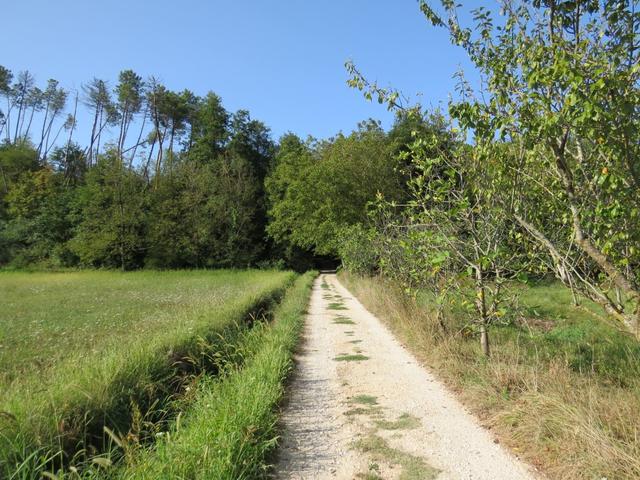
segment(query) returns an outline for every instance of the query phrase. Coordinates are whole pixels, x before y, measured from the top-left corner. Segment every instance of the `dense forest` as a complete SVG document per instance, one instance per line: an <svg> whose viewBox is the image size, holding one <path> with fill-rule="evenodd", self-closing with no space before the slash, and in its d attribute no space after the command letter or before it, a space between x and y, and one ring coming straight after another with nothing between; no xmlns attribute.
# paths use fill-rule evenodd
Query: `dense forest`
<svg viewBox="0 0 640 480"><path fill-rule="evenodd" d="M471 28L459 22L455 5L442 1L441 13L421 2L422 12L433 25L448 30L453 43L464 48L481 76L483 89L477 92L459 75L456 96L445 113L404 104L401 93L369 82L353 63L347 63L350 85L396 112L396 124L386 133L376 121L363 121L352 133L321 140L286 134L276 143L265 123L252 119L247 111L228 112L214 92L200 98L188 90L171 92L153 78L143 79L130 69L121 72L113 89L105 80L93 79L73 96L52 80L40 89L31 74L0 69L0 89L7 102L2 111L0 161L0 263L11 266L159 268L282 266L305 270L319 258L339 259L346 268L360 272L377 272L399 281L408 290L430 287L440 298L473 286L472 308L485 345L487 326L506 314L508 299L500 287L506 280L555 275L579 298L592 299L633 332L638 332L640 231L638 227L640 174L638 161L640 117L639 14L625 2L513 3L497 18L484 8L475 9ZM76 139L76 115L79 108L88 109L92 122L90 139Z"/></svg>
<svg viewBox="0 0 640 480"><path fill-rule="evenodd" d="M131 70L121 72L116 86L111 90L106 81L95 79L83 86L82 91L73 98L52 79L42 91L28 71L15 75L3 68L0 88L6 99L6 111L2 113L0 165L2 176L0 262L16 266L85 266L129 269L150 266L162 268L195 267L245 267L271 257L264 239L266 204L263 182L273 163L276 147L266 126L250 117L247 111L232 113L225 110L219 97L212 93L200 98L188 91L172 92L153 79L145 81ZM79 108L88 108L92 117L91 134L83 146L75 142L76 113ZM74 113L64 114L68 102Z"/></svg>
<svg viewBox="0 0 640 480"><path fill-rule="evenodd" d="M179 92L169 91L154 79L144 80L131 70L122 71L114 88L110 89L106 81L93 79L74 98L53 79L41 90L27 71L15 75L3 66L0 87L7 104L1 115L0 171L2 178L0 220L0 264L16 267L102 267L127 269L144 268L211 268L286 265L303 271L321 259L337 259L335 233L344 226L366 221L366 205L380 191L400 199L404 181L394 169L397 150L410 139L410 127L402 120L387 135L376 121L363 122L353 133L319 141L286 134L276 144L267 125L250 117L249 111L228 112L214 92L201 98L186 90ZM76 142L78 107L90 110L91 134L84 145ZM304 191L289 191L287 183L303 171L309 170ZM308 212L315 212L304 233L291 229L290 221L307 218ZM299 202L297 211L289 202Z"/></svg>

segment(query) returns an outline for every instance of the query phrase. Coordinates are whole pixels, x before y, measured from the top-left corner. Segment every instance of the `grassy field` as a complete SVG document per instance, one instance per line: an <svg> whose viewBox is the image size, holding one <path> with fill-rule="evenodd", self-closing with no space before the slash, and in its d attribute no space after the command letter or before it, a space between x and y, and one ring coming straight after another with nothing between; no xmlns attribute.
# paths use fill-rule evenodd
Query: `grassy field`
<svg viewBox="0 0 640 480"><path fill-rule="evenodd" d="M247 359L243 368L233 367L217 378L201 382L196 390L195 401L187 412L183 423L172 426L155 448L131 455L129 464L119 470L114 477L121 480L157 478L178 478L232 480L251 480L268 477L269 460L277 443L276 417L275 409L284 392L284 382L292 366L291 357L300 335L314 274L310 273L300 277L287 293L281 305L275 310L273 322L251 330L241 343L240 348Z"/></svg>
<svg viewBox="0 0 640 480"><path fill-rule="evenodd" d="M125 273L99 272L36 273L0 272L0 296L3 300L0 310L0 396L10 390L12 381L40 375L48 376L49 371L71 356L75 361L88 355L92 358L116 346L120 348L142 336L151 335L166 328L189 327L199 316L208 314L240 295L257 295L282 281L283 274L259 272L135 272Z"/></svg>
<svg viewBox="0 0 640 480"><path fill-rule="evenodd" d="M191 400L194 382L206 375L215 375L232 366L240 367L246 358L237 345L244 340L247 329L279 300L294 277L292 273L251 271L245 272L218 271L213 272L138 272L125 274L110 272L54 273L0 273L0 297L4 300L0 317L0 478L39 478L38 471L44 468L50 471L92 462L102 466L100 454L112 447L114 439L124 435L141 445L151 442Z"/></svg>
<svg viewBox="0 0 640 480"><path fill-rule="evenodd" d="M430 295L426 292L415 299L407 298L401 290L379 278L364 278L342 273L341 278L364 304L386 322L417 356L457 392L461 398L506 445L555 479L640 479L640 346L634 338L616 328L613 322L604 318L596 306L585 303L579 308L573 306L570 292L555 281L515 287L519 292L519 313L509 322L491 327L492 355L489 360L483 358L476 336L470 333L456 312L447 312L446 321L449 333L443 333L434 314Z"/></svg>

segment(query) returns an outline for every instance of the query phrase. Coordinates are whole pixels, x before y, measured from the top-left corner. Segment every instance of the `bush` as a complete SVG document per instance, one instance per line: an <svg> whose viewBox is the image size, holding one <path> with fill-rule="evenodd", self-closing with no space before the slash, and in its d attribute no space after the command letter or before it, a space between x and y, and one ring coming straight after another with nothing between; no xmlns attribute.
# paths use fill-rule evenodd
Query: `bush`
<svg viewBox="0 0 640 480"><path fill-rule="evenodd" d="M341 257L343 265L349 271L361 274L371 274L377 271L379 267L379 259L377 250L375 246L375 239L377 235L374 229L368 229L360 224L357 224L352 226L344 228L340 235L339 256Z"/></svg>

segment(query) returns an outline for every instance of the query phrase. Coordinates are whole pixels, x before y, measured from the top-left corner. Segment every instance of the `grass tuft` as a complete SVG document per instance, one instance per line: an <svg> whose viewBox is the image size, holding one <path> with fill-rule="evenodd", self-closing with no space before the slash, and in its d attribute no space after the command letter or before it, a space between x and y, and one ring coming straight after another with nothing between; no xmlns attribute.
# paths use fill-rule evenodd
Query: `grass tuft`
<svg viewBox="0 0 640 480"><path fill-rule="evenodd" d="M418 418L407 413L402 413L396 421L382 420L376 421L376 426L384 430L408 430L418 428L420 425L420 421Z"/></svg>
<svg viewBox="0 0 640 480"><path fill-rule="evenodd" d="M424 460L418 457L391 447L384 439L377 435L373 434L369 435L355 442L353 447L364 453L371 455L374 461L386 462L395 465L399 465L402 470L399 477L400 480L425 480L434 479L439 475L440 471L427 464Z"/></svg>
<svg viewBox="0 0 640 480"><path fill-rule="evenodd" d="M354 396L351 400L351 402L359 404L372 405L376 405L377 403L377 397L369 395L363 394L364 395L360 395Z"/></svg>
<svg viewBox="0 0 640 480"><path fill-rule="evenodd" d="M354 325L357 323L352 320L348 318L335 318L332 323L336 324L347 325Z"/></svg>
<svg viewBox="0 0 640 480"><path fill-rule="evenodd" d="M359 354L341 354L335 357L334 356L334 361L344 361L348 362L357 361L362 361L370 359L367 356Z"/></svg>
<svg viewBox="0 0 640 480"><path fill-rule="evenodd" d="M332 302L328 304L327 309L330 310L347 310L347 308L343 303L339 302Z"/></svg>

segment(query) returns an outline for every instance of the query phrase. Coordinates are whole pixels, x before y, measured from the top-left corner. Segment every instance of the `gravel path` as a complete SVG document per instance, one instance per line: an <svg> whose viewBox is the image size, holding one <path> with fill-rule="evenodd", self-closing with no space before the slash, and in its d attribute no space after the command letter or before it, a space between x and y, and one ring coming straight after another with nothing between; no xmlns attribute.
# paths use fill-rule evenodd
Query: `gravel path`
<svg viewBox="0 0 640 480"><path fill-rule="evenodd" d="M451 394L405 350L378 319L371 314L339 283L335 275L322 275L314 285L302 347L296 359L296 369L281 419L284 431L278 458L275 478L297 480L323 479L482 480L533 480L537 478L530 468L518 460L498 444L491 437Z"/></svg>

